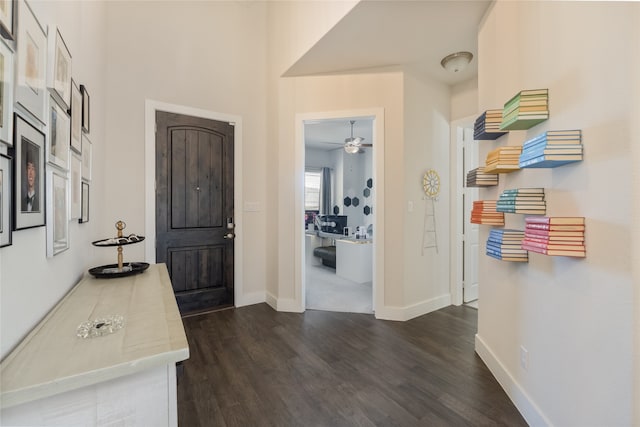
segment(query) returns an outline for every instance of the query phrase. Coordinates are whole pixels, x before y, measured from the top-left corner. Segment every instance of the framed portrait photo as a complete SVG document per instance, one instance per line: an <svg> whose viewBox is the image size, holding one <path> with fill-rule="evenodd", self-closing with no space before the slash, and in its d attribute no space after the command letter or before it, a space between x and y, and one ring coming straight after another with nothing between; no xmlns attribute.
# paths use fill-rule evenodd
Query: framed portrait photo
<svg viewBox="0 0 640 427"><path fill-rule="evenodd" d="M0 0L0 33L3 38L10 40L14 40L14 0Z"/></svg>
<svg viewBox="0 0 640 427"><path fill-rule="evenodd" d="M13 199L12 194L12 182L13 176L12 163L12 159L8 156L0 154L0 247L8 246L12 244L12 208L11 204Z"/></svg>
<svg viewBox="0 0 640 427"><path fill-rule="evenodd" d="M88 133L90 132L90 97L87 89L85 85L80 85L80 89L82 96L82 128L83 132Z"/></svg>
<svg viewBox="0 0 640 427"><path fill-rule="evenodd" d="M49 54L51 64L49 68L49 86L52 93L65 109L68 110L71 102L71 87L72 65L72 57L58 28L56 28L55 34L49 34Z"/></svg>
<svg viewBox="0 0 640 427"><path fill-rule="evenodd" d="M19 104L39 121L45 123L46 115L45 111L46 95L46 68L47 46L47 35L26 0L15 3L18 7L18 25L16 81L15 101Z"/></svg>
<svg viewBox="0 0 640 427"><path fill-rule="evenodd" d="M82 181L81 199L82 197L81 206L81 215L78 223L85 223L89 222L89 190L90 188L88 183Z"/></svg>
<svg viewBox="0 0 640 427"><path fill-rule="evenodd" d="M81 196L82 198L81 189L82 179L81 175L82 161L81 157L74 152L71 157L70 180L71 178L70 191L71 192L70 199L70 220L80 219L81 215Z"/></svg>
<svg viewBox="0 0 640 427"><path fill-rule="evenodd" d="M86 135L83 135L82 140L82 179L89 182L92 178L92 144Z"/></svg>
<svg viewBox="0 0 640 427"><path fill-rule="evenodd" d="M47 172L48 174L47 202L48 200L47 213L47 257L52 257L69 248L69 219L68 215L69 199L69 182L66 173L50 167Z"/></svg>
<svg viewBox="0 0 640 427"><path fill-rule="evenodd" d="M15 178L14 195L15 204L15 229L17 230L45 225L45 156L45 135L18 114L14 113L14 120Z"/></svg>
<svg viewBox="0 0 640 427"><path fill-rule="evenodd" d="M71 148L78 153L82 153L82 132L81 128L82 124L82 95L76 83L72 80L71 91Z"/></svg>
<svg viewBox="0 0 640 427"><path fill-rule="evenodd" d="M47 143L47 158L48 162L57 166L65 171L69 169L70 135L70 119L66 111L62 109L52 97L50 100L49 112L50 110L49 133L49 137Z"/></svg>
<svg viewBox="0 0 640 427"><path fill-rule="evenodd" d="M3 39L0 43L0 131L0 140L10 146L13 144L12 140L13 120L12 113L13 115L14 76L14 53Z"/></svg>

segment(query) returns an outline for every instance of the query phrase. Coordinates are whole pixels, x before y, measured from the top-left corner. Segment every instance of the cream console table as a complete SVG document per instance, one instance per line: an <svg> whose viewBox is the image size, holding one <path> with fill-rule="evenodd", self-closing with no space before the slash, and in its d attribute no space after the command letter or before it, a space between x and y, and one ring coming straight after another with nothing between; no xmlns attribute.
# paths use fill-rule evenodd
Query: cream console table
<svg viewBox="0 0 640 427"><path fill-rule="evenodd" d="M88 275L70 291L43 320L0 364L0 425L73 425L92 426L115 425L150 426L177 426L176 363L189 358L189 348L165 264L151 265L144 273L121 278L97 279ZM76 337L77 326L83 322L109 315L124 315L124 327L112 334L91 338Z"/></svg>

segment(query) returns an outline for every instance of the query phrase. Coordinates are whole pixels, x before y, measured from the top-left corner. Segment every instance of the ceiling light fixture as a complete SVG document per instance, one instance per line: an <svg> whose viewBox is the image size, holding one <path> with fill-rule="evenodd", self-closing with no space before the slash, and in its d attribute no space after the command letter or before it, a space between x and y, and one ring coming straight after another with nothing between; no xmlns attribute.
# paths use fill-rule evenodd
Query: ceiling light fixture
<svg viewBox="0 0 640 427"><path fill-rule="evenodd" d="M463 51L451 54L443 58L441 62L442 67L448 71L456 73L463 70L470 62L473 58L473 54L469 52Z"/></svg>
<svg viewBox="0 0 640 427"><path fill-rule="evenodd" d="M352 120L350 121L351 127L351 136L345 139L344 149L347 153L352 154L356 153L361 152L361 147L366 146L370 147L372 144L362 144L365 138L361 137L353 137L353 127L356 121Z"/></svg>

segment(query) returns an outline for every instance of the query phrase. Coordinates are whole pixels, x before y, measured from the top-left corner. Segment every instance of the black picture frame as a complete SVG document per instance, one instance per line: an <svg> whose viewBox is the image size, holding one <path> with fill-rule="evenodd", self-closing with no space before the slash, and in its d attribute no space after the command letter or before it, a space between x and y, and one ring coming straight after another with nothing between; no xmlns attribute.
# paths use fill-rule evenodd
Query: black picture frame
<svg viewBox="0 0 640 427"><path fill-rule="evenodd" d="M12 243L12 226L13 208L12 204L13 200L13 196L12 191L13 187L12 183L13 177L13 158L7 155L0 154L0 247L10 246Z"/></svg>
<svg viewBox="0 0 640 427"><path fill-rule="evenodd" d="M14 150L15 154L14 165L14 230L26 229L45 225L46 198L45 193L46 184L45 169L46 158L45 152L46 135L17 113L14 113ZM32 203L28 203L27 196L32 193L34 197Z"/></svg>
<svg viewBox="0 0 640 427"><path fill-rule="evenodd" d="M90 188L88 183L82 181L82 192L81 211L81 215L78 221L80 223L85 223L89 222L89 192Z"/></svg>
<svg viewBox="0 0 640 427"><path fill-rule="evenodd" d="M80 89L82 96L82 129L83 133L90 133L90 96L87 89L85 85L80 85Z"/></svg>
<svg viewBox="0 0 640 427"><path fill-rule="evenodd" d="M71 121L71 146L72 150L80 154L82 153L82 95L76 83L72 78L71 101L71 107L70 111Z"/></svg>

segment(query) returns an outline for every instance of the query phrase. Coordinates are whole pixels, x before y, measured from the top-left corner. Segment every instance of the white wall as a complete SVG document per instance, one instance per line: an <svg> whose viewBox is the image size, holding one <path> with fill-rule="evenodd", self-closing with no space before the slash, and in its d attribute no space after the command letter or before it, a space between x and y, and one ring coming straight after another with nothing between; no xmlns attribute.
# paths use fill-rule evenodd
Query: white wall
<svg viewBox="0 0 640 427"><path fill-rule="evenodd" d="M404 175L405 199L402 206L404 212L403 219L404 226L403 233L405 280L404 307L413 307L416 312L422 314L450 304L449 273L449 250L450 218L449 211L450 187L448 178L450 169L449 150L449 126L450 92L449 87L414 74L412 70L408 70L404 75ZM426 198L423 188L423 176L428 169L434 169L440 176L440 193L432 208L430 199ZM434 209L435 217L437 248L427 248L423 250L423 232L425 228L425 210L430 211Z"/></svg>
<svg viewBox="0 0 640 427"><path fill-rule="evenodd" d="M631 95L630 88L638 85L638 67L625 60L631 52L639 52L639 38L629 36L637 33L638 5L631 3L517 2L499 1L492 6L479 30L479 110L498 107L521 89L549 88L551 119L527 131L516 131L494 142L484 141L481 146L481 156L499 145L515 145L548 129L583 129L584 161L555 169L525 170L501 176L499 187L480 191L482 199L494 199L503 188L541 186L546 188L547 214L553 216L585 216L587 259L576 259L530 254L529 264L516 265L481 256L479 270L481 304L476 348L532 425L632 425L633 409L640 403L640 396L632 393L634 376L638 376L637 354L635 371L632 358L633 343L640 331L633 326L632 233L632 202L639 188L630 186L633 168L631 136L637 137L637 121L630 114L637 109L638 98ZM523 228L524 216L507 214L506 227ZM522 369L520 362L520 345L528 350L528 369ZM481 227L481 242L486 240L490 227Z"/></svg>
<svg viewBox="0 0 640 427"><path fill-rule="evenodd" d="M476 77L452 86L451 89L451 109L450 116L452 122L456 120L463 119L470 116L479 116L478 103L478 79Z"/></svg>
<svg viewBox="0 0 640 427"><path fill-rule="evenodd" d="M242 289L246 295L264 295L266 260L266 197L265 186L267 139L266 90L267 73L266 4L261 2L216 2L150 1L146 2L110 2L107 7L108 31L107 163L110 167L107 172L108 187L106 197L109 206L105 214L107 219L102 226L105 233L111 231L115 220L123 219L131 232L141 232L144 228L144 168L144 106L147 99L221 113L241 116L243 121L242 172L244 202L258 202L259 212L243 212L243 224L236 224L243 229L244 268ZM144 259L143 245L134 245L125 249L125 259ZM235 206L236 212L244 206Z"/></svg>
<svg viewBox="0 0 640 427"><path fill-rule="evenodd" d="M90 223L81 224L74 221L69 223L70 249L50 259L46 259L46 228L41 227L13 232L13 245L0 249L0 357L4 357L66 293L82 276L88 268L95 266L95 248L89 243L103 237L98 230L101 223L105 221L104 215L105 127L106 29L105 4L101 2L64 2L30 1L34 12L44 27L50 26L50 32L54 34L57 25L72 55L72 76L77 83L87 85L91 98L91 139L93 146L93 179L90 189ZM77 319L79 323L87 319Z"/></svg>

